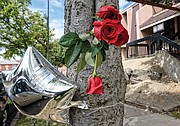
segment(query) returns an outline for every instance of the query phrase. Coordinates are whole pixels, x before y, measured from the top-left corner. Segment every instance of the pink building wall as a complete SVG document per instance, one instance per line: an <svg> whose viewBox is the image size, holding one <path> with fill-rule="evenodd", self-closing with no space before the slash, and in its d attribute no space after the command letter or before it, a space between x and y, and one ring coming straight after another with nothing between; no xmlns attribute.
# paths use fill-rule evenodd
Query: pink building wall
<svg viewBox="0 0 180 126"><path fill-rule="evenodd" d="M137 30L136 28L137 31L137 39L139 39L145 37L141 31L140 28L141 25L151 17L153 16L153 10L152 6L146 5L145 6L141 6L143 7L141 8L137 11L136 10L136 15L137 25L136 23L137 27L136 26Z"/></svg>
<svg viewBox="0 0 180 126"><path fill-rule="evenodd" d="M142 38L143 38L152 34L153 34L153 26L157 25L158 23L159 22L155 22L155 24L151 24L151 26L145 25L143 28L142 25L143 24L149 20L149 19L153 17L156 18L156 16L160 15L166 11L167 11L167 9L163 9L161 8L148 5L138 4L140 3L133 3L135 4L131 5L124 10L123 10L119 12L122 14L122 20L121 22L126 29L128 30L129 36L129 42ZM175 33L178 31L180 31L180 20L179 22L180 17L175 17L173 18L174 22L174 24L175 30L174 28ZM130 50L143 55L146 50L146 48L140 47L134 47ZM122 58L123 60L126 59L126 45L122 46ZM167 18L169 17L165 17L163 18ZM178 3L177 5L179 6ZM164 20L163 23L164 25Z"/></svg>
<svg viewBox="0 0 180 126"><path fill-rule="evenodd" d="M130 36L129 41L131 41L142 38L149 35L149 34L153 34L152 33L149 29L142 30L141 31L140 26L150 18L156 14L157 13L161 12L163 9L161 8L148 5L138 4L139 3L135 3L126 9L122 11L119 12L121 13L123 18L122 21L123 26L128 30Z"/></svg>

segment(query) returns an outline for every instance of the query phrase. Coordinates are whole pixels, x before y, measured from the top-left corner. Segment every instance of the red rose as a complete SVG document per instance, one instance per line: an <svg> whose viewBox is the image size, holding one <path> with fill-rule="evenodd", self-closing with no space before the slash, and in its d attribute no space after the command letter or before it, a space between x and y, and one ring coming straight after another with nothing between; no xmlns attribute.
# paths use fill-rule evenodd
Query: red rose
<svg viewBox="0 0 180 126"><path fill-rule="evenodd" d="M124 31L119 34L117 42L113 43L113 45L118 46L120 46L128 42L129 36L127 31L124 27Z"/></svg>
<svg viewBox="0 0 180 126"><path fill-rule="evenodd" d="M88 80L88 88L86 90L87 94L104 94L104 92L102 86L102 81L101 77L97 76L94 77L94 79L91 75Z"/></svg>
<svg viewBox="0 0 180 126"><path fill-rule="evenodd" d="M94 25L94 33L95 37L99 40L103 40L107 42L109 44L113 44L117 46L120 46L119 42L120 44L122 40L121 38L122 38L121 36L123 35L125 39L124 41L123 39L123 43L126 43L128 39L128 34L125 33L127 32L122 25L118 20L113 20L107 19L105 20L99 21L95 21L93 25Z"/></svg>
<svg viewBox="0 0 180 126"><path fill-rule="evenodd" d="M102 6L97 14L97 16L101 18L102 19L110 19L121 20L122 18L122 17L117 9L116 9L112 6Z"/></svg>

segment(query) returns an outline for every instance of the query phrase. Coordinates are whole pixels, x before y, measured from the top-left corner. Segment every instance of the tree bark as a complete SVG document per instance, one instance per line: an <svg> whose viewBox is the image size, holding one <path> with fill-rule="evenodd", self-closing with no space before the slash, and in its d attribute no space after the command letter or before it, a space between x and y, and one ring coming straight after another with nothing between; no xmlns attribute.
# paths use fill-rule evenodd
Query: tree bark
<svg viewBox="0 0 180 126"><path fill-rule="evenodd" d="M71 109L70 114L70 122L72 126L122 126L123 124L124 107L123 105L126 87L126 81L122 65L121 52L121 48L119 47L110 46L110 50L107 51L107 58L105 62L99 67L97 71L101 76L103 80L103 86L105 94L101 95L89 95L86 93L87 83L88 77L93 73L93 68L87 65L84 70L82 70L78 75L76 74L77 62L68 69L68 77L77 81L78 88L74 97L74 100L80 100L85 101L88 105L89 109L85 110L74 108ZM103 1L101 0L65 0L65 32L76 32L80 33L85 32L91 30L92 26L93 19L91 18L94 13L98 10L101 5ZM118 6L118 0L108 0L108 1Z"/></svg>

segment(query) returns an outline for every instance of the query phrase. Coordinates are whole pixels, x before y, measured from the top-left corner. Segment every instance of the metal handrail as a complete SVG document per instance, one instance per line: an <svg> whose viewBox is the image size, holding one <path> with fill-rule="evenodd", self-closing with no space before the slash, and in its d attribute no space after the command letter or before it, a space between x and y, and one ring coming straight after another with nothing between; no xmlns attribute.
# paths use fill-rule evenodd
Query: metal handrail
<svg viewBox="0 0 180 126"><path fill-rule="evenodd" d="M160 35L162 34L155 34L148 36L131 42L130 42L126 44L126 55L128 59L129 53L128 55L129 49L129 47L132 46L146 46L147 48L147 52L149 56L149 54L150 50L152 55L155 51L156 50L160 50L164 48L166 48L166 52L167 51L170 53L179 53L180 51L180 45L176 43L168 38L165 38L167 37ZM145 41L151 41L151 43L143 44L138 44ZM168 46L168 50L167 48Z"/></svg>
<svg viewBox="0 0 180 126"><path fill-rule="evenodd" d="M154 34L149 36L136 40L132 41L126 44L126 46L129 46L134 45L147 40L151 40L156 38L160 35L158 34Z"/></svg>
<svg viewBox="0 0 180 126"><path fill-rule="evenodd" d="M163 36L159 36L159 39L167 43L173 47L179 50L180 50L180 45L169 39Z"/></svg>

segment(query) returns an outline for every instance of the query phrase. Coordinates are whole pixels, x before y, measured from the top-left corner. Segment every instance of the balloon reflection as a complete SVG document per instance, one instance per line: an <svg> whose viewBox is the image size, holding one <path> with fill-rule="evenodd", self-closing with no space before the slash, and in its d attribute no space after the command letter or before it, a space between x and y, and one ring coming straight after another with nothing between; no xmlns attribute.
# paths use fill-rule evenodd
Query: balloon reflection
<svg viewBox="0 0 180 126"><path fill-rule="evenodd" d="M82 108L87 109L87 105L81 101L71 102L76 89L75 83L70 81L61 73L48 61L33 47L28 47L28 48L23 58L17 68L8 74L4 83L5 89L11 99L19 111L24 114L32 117L37 118L48 120L52 120L64 123L69 123L69 108L74 106Z"/></svg>

